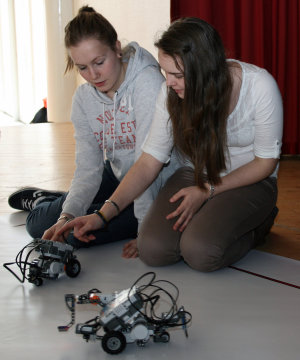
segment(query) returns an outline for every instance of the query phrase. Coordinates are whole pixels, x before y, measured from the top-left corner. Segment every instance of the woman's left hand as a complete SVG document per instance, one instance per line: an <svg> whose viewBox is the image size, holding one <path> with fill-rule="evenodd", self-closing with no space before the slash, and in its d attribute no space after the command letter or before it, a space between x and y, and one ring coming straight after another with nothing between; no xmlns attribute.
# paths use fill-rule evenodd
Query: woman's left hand
<svg viewBox="0 0 300 360"><path fill-rule="evenodd" d="M166 219L169 220L174 218L179 217L175 224L174 224L173 228L176 232L178 230L182 232L190 221L194 215L200 208L206 200L208 196L208 193L196 186L192 186L190 187L184 188L179 191L170 198L170 202L174 203L180 199L183 198L180 204L175 211L167 215Z"/></svg>

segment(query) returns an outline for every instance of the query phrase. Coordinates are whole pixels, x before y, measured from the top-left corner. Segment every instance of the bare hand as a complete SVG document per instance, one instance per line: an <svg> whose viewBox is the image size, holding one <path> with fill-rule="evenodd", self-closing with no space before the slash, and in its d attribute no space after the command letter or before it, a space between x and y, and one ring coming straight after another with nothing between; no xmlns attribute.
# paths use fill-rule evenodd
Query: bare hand
<svg viewBox="0 0 300 360"><path fill-rule="evenodd" d="M41 237L44 239L61 242L64 242L70 231L71 230L67 231L60 235L58 235L59 230L63 227L66 222L64 219L60 220L44 232L43 236Z"/></svg>
<svg viewBox="0 0 300 360"><path fill-rule="evenodd" d="M137 241L135 238L124 245L122 253L122 257L125 258L134 258L138 257L138 254Z"/></svg>
<svg viewBox="0 0 300 360"><path fill-rule="evenodd" d="M95 236L88 233L91 231L100 229L104 225L100 218L97 214L92 214L84 216L78 217L69 222L65 223L63 227L58 231L57 235L61 235L67 231L70 231L73 227L73 231L74 237L75 237L79 240L85 242L90 242L90 241L95 239Z"/></svg>
<svg viewBox="0 0 300 360"><path fill-rule="evenodd" d="M178 217L178 219L172 228L176 231L178 230L182 232L190 221L194 215L200 208L206 200L208 196L207 192L203 190L196 186L190 186L192 187L183 188L170 198L169 202L175 202L182 198L184 199L182 201L175 211L167 215L166 219L169 220Z"/></svg>

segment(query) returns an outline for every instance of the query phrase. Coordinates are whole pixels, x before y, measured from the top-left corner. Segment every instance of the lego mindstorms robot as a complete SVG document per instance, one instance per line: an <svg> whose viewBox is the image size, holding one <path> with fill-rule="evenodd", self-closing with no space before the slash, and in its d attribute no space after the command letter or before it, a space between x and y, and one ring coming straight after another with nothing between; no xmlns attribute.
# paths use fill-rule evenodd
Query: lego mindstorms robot
<svg viewBox="0 0 300 360"><path fill-rule="evenodd" d="M60 273L64 272L71 278L77 277L81 270L81 266L75 255L73 253L73 247L69 244L42 239L34 239L28 244L17 254L15 262L7 263L2 265L13 274L22 284L26 279L37 286L41 286L43 283L43 279L57 279ZM11 268L12 265L17 265L22 275L21 279ZM39 257L32 260L28 260L33 252L39 253ZM27 252L25 255L25 249Z"/></svg>
<svg viewBox="0 0 300 360"><path fill-rule="evenodd" d="M191 314L183 309L183 306L177 309L178 288L173 284L165 280L154 281L155 277L155 273L149 272L140 277L131 288L110 294L103 294L97 289L92 289L88 293L77 296L73 294L65 294L65 300L66 304L71 313L71 322L67 325L58 327L58 331L67 331L75 322L75 304L92 304L99 305L101 309L98 316L83 323L76 324L76 334L80 334L87 342L90 341L100 340L104 351L110 354L117 354L122 352L128 343L135 343L139 346L143 347L152 337L154 342L159 342L166 343L170 341L170 336L166 329L176 327L182 327L187 337L187 325L191 320ZM156 308L160 299L165 303L171 302L168 311L164 312L159 316L156 315ZM170 285L176 290L176 295L174 298L170 292L161 287L162 283ZM138 281L146 276L151 276L150 282L145 285L137 286Z"/></svg>

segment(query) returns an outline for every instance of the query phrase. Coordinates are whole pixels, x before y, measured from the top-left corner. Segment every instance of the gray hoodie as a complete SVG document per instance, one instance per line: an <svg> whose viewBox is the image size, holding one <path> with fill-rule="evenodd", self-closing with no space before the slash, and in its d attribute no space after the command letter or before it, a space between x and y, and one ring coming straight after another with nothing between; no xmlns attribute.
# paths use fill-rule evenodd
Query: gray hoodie
<svg viewBox="0 0 300 360"><path fill-rule="evenodd" d="M71 214L75 217L85 215L100 187L105 158L109 160L113 171L117 179L121 181L130 168L142 152L141 147L148 132L154 114L156 99L164 79L160 71L158 63L151 54L136 43L132 41L123 56L123 61L128 62L125 79L116 93L113 100L88 83L81 85L74 94L71 119L75 128L76 150L76 169L68 195L63 205L63 212ZM157 180L135 202L135 215L140 223L143 218L161 186L179 165L174 159L168 166L164 168Z"/></svg>

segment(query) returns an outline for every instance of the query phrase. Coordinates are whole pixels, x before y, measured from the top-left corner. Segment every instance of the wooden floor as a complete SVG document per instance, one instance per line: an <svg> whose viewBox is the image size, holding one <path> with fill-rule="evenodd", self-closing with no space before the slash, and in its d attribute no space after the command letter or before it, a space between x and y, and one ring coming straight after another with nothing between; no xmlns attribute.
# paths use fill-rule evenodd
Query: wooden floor
<svg viewBox="0 0 300 360"><path fill-rule="evenodd" d="M4 127L0 128L1 132L0 143L0 216L15 212L7 205L7 198L12 192L23 186L33 186L56 190L68 190L74 169L74 154L75 144L73 136L73 128L71 123L51 124L46 123ZM281 161L278 180L279 192L278 204L279 212L274 225L264 245L258 249L294 259L300 260L300 158L283 157Z"/></svg>

